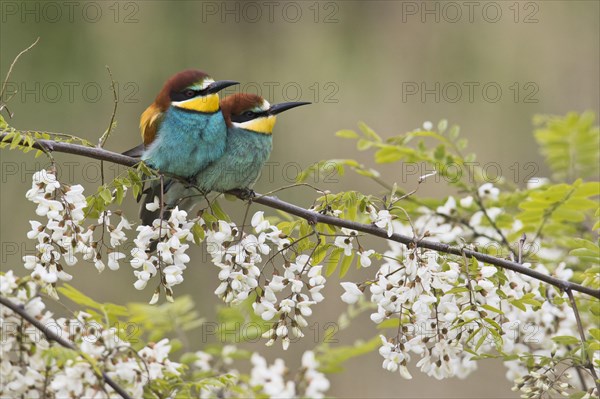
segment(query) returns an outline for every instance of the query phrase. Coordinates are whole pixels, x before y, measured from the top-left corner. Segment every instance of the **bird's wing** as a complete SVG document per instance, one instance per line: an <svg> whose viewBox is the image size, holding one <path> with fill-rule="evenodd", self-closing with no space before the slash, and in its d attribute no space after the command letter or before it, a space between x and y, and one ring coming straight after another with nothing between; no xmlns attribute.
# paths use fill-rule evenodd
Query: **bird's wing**
<svg viewBox="0 0 600 399"><path fill-rule="evenodd" d="M157 105L153 102L142 114L140 120L140 125L141 133L145 147L154 141L155 138L161 121L164 114Z"/></svg>

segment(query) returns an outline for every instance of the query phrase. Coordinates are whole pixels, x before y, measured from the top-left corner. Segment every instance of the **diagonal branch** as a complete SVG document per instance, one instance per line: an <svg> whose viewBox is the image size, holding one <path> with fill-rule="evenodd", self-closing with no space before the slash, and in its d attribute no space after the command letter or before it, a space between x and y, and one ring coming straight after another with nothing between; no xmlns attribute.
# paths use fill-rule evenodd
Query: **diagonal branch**
<svg viewBox="0 0 600 399"><path fill-rule="evenodd" d="M77 351L79 351L76 345L62 337L35 318L27 313L22 305L19 305L0 295L0 304L1 304L9 308L44 334L49 341L54 341L63 347ZM124 399L132 399L130 395L104 372L102 372L102 377L107 384Z"/></svg>
<svg viewBox="0 0 600 399"><path fill-rule="evenodd" d="M252 201L274 209L280 210L304 219L314 224L323 223L334 226L347 228L407 245L412 245L438 252L471 258L505 269L511 270L555 286L563 291L577 291L595 298L600 299L600 290L587 287L568 281L562 280L526 267L521 264L475 251L451 246L446 244L428 240L420 240L416 242L413 237L397 234L387 235L387 231L371 224L365 224L342 219L312 211L281 200L273 196L265 196L257 195ZM127 166L133 166L140 161L130 157L99 148L85 146L71 143L57 142L50 140L37 140L32 147L37 149L74 154ZM229 193L242 199L243 195L242 190L235 190ZM0 141L4 138L7 132L2 132L0 136Z"/></svg>
<svg viewBox="0 0 600 399"><path fill-rule="evenodd" d="M588 351L586 347L586 339L576 301L571 290L570 289L566 291L573 309L577 324L579 333L581 340L582 350L582 356L585 363L584 366L588 368L594 380L597 389L600 393L600 384L599 380Z"/></svg>

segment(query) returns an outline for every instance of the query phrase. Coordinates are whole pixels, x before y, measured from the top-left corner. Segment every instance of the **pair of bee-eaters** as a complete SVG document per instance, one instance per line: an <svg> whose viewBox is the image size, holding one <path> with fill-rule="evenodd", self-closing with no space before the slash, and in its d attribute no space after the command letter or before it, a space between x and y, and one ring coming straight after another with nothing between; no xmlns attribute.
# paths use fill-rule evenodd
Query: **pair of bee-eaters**
<svg viewBox="0 0 600 399"><path fill-rule="evenodd" d="M168 79L155 100L141 115L140 125L143 143L123 154L140 158L152 168L164 173L177 176L189 182L189 186L176 179L169 178L165 181L153 181L145 191L140 213L143 225L151 225L160 215L160 209L145 206L162 199L164 203L159 205L167 210L174 207L193 191L205 194L211 191L224 192L235 189L250 190L272 150L272 132L277 114L289 109L310 103L304 102L290 102L272 105L258 95L241 93L230 95L220 101L218 92L228 87L239 83L234 81L215 81L201 70L185 70Z"/></svg>

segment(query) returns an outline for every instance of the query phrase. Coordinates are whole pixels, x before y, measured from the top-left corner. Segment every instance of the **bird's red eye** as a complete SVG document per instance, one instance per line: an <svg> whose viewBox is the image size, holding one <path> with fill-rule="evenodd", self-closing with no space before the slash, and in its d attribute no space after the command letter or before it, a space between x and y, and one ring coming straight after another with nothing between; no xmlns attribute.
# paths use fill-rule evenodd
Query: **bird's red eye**
<svg viewBox="0 0 600 399"><path fill-rule="evenodd" d="M184 94L187 98L191 98L195 96L195 91L190 89L184 92Z"/></svg>

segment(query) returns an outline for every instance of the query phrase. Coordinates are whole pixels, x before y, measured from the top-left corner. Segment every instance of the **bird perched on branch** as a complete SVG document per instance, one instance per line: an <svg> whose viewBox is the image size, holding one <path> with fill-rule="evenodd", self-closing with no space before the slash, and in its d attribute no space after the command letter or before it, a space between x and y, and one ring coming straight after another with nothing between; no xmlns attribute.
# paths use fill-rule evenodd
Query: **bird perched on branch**
<svg viewBox="0 0 600 399"><path fill-rule="evenodd" d="M239 189L249 191L259 175L262 168L269 157L272 149L272 133L276 120L276 115L292 108L309 104L309 102L289 102L272 105L260 96L252 94L238 93L229 96L221 100L221 108L227 127L227 135L226 146L223 155L203 169L195 177L195 185L201 192L206 193L213 191L224 192L235 189Z"/></svg>
<svg viewBox="0 0 600 399"><path fill-rule="evenodd" d="M215 81L202 71L196 70L185 70L168 79L154 101L141 115L140 124L143 144L123 153L128 156L139 157L151 167L161 172L189 179L223 155L226 145L227 127L220 109L218 91L239 83L234 81ZM161 181L154 181L144 192L145 197L142 203L140 214L143 224L150 225L160 214L159 210L149 211L145 205L154 202L155 197L161 198ZM168 179L163 184L163 192L176 180Z"/></svg>
<svg viewBox="0 0 600 399"><path fill-rule="evenodd" d="M179 181L173 182L164 193L165 201L167 210L177 206L188 209L202 196L212 191L224 192L240 188L246 196L251 197L253 193L251 189L259 175L262 168L269 157L272 149L272 133L276 119L276 115L289 109L311 103L305 102L291 102L271 105L259 95L239 93L227 97L221 100L221 110L227 126L226 148L222 156L200 171L192 180L191 187Z"/></svg>

